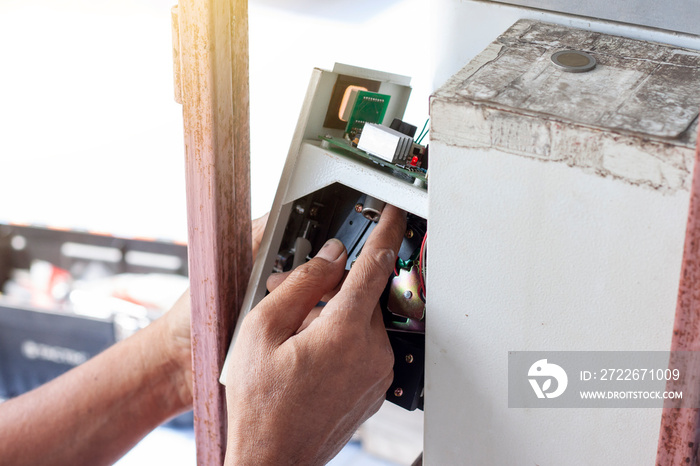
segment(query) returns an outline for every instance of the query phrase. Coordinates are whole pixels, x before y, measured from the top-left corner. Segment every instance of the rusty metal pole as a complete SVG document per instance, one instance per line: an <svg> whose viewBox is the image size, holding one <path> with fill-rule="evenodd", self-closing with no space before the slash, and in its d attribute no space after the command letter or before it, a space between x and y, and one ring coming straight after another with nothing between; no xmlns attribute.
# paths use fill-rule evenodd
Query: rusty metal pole
<svg viewBox="0 0 700 466"><path fill-rule="evenodd" d="M700 145L696 149L696 157L691 192L690 203L676 313L671 347L671 351L700 351L700 171ZM662 416L656 465L660 466L681 465L698 465L698 427L700 427L700 410L692 408L677 408L665 407ZM684 387L694 386L686 380L695 378L695 385L700 384L700 375L691 367L684 367L690 360L686 358L675 358L672 354L670 367L680 369L686 381ZM667 390L673 391L678 388L672 379L667 383Z"/></svg>
<svg viewBox="0 0 700 466"><path fill-rule="evenodd" d="M176 90L183 105L187 195L189 271L191 287L195 433L198 465L220 465L224 461L226 441L226 416L225 393L218 379L245 291L252 261L250 223L248 49L248 12L246 0L180 0L176 13L178 29L173 31L174 42L179 39L179 63L180 77L175 76Z"/></svg>

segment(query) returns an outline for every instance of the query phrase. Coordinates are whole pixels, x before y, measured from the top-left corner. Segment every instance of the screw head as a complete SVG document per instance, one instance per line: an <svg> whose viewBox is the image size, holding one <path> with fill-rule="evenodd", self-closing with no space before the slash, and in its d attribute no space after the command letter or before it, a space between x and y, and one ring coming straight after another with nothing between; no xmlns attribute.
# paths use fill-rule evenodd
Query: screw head
<svg viewBox="0 0 700 466"><path fill-rule="evenodd" d="M405 233L405 237L409 239L413 237L414 235L414 233L412 229L407 229Z"/></svg>
<svg viewBox="0 0 700 466"><path fill-rule="evenodd" d="M394 394L397 397L401 397L403 395L403 391L401 387L395 389Z"/></svg>
<svg viewBox="0 0 700 466"><path fill-rule="evenodd" d="M405 361L410 364L414 361L414 358L412 354L407 354L405 357Z"/></svg>
<svg viewBox="0 0 700 466"><path fill-rule="evenodd" d="M566 72L577 73L586 72L594 69L596 65L596 61L594 57L584 52L576 50L563 50L552 54L551 59L552 63L558 68Z"/></svg>
<svg viewBox="0 0 700 466"><path fill-rule="evenodd" d="M295 206L295 210L297 214L303 215L305 211L304 207L298 204Z"/></svg>
<svg viewBox="0 0 700 466"><path fill-rule="evenodd" d="M410 290L406 290L403 294L404 298L407 299L411 299L412 297L412 292Z"/></svg>
<svg viewBox="0 0 700 466"><path fill-rule="evenodd" d="M361 213L363 209L363 204L359 203L355 205L355 211L359 213Z"/></svg>

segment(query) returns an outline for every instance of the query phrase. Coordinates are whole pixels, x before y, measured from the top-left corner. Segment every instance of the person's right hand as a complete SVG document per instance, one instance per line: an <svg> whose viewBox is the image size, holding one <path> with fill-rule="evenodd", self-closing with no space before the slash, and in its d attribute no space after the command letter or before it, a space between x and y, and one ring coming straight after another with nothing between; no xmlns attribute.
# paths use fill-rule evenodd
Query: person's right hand
<svg viewBox="0 0 700 466"><path fill-rule="evenodd" d="M306 465L325 464L339 451L359 425L378 410L393 379L393 354L383 323L378 301L392 271L405 229L405 213L387 204L380 220L340 289L328 302L318 316L302 328L302 324L318 301L337 287L343 278L347 254L339 240L329 240L315 258L295 270L249 313L244 320L234 347L227 380L228 432L227 464L301 464Z"/></svg>

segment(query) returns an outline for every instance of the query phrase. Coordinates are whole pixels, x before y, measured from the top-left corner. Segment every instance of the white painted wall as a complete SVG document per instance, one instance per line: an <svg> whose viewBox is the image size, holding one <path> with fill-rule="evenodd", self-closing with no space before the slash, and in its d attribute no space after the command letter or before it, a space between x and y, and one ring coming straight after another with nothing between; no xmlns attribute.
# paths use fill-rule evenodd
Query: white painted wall
<svg viewBox="0 0 700 466"><path fill-rule="evenodd" d="M425 465L475 464L544 465L654 464L662 412L652 409L509 409L507 393L507 351L540 350L668 350L670 346L688 207L688 191L667 194L587 173L562 163L545 162L490 150L465 149L434 141L431 147L428 260L429 314L426 339ZM443 34L434 35L435 85L440 85L519 18L530 18L700 49L700 39L589 21L480 2L443 0L435 4L434 26L444 25Z"/></svg>
<svg viewBox="0 0 700 466"><path fill-rule="evenodd" d="M158 0L136 1L94 1L6 0L0 3L0 133L0 220L26 222L104 231L131 236L153 236L181 239L186 237L184 174L181 109L173 100L169 1Z"/></svg>
<svg viewBox="0 0 700 466"><path fill-rule="evenodd" d="M562 465L605 464L640 465L654 462L660 422L660 409L509 409L507 391L507 351L669 350L670 346L688 204L687 192L669 195L588 174L564 164L539 161L492 151L465 150L435 143L430 196L429 274L427 287L430 291L426 349L425 459L427 465L456 464Z"/></svg>

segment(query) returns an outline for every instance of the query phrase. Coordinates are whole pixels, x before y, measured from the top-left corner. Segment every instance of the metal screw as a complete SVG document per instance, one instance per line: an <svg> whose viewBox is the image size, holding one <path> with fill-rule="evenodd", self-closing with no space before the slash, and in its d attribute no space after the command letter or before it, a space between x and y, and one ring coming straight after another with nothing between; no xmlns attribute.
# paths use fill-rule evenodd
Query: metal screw
<svg viewBox="0 0 700 466"><path fill-rule="evenodd" d="M401 397L403 395L403 391L401 387L395 389L394 394L397 397Z"/></svg>
<svg viewBox="0 0 700 466"><path fill-rule="evenodd" d="M313 206L310 210L310 216L312 217L316 217L318 213L319 208L317 207L319 206Z"/></svg>
<svg viewBox="0 0 700 466"><path fill-rule="evenodd" d="M410 364L414 361L414 358L412 354L407 354L405 357L406 362Z"/></svg>
<svg viewBox="0 0 700 466"><path fill-rule="evenodd" d="M361 213L363 209L363 204L359 203L355 205L355 211L359 213Z"/></svg>
<svg viewBox="0 0 700 466"><path fill-rule="evenodd" d="M405 237L409 239L411 239L414 235L414 233L412 229L408 229L405 234Z"/></svg>
<svg viewBox="0 0 700 466"><path fill-rule="evenodd" d="M304 207L300 205L296 205L295 208L296 213L303 215L305 211Z"/></svg>
<svg viewBox="0 0 700 466"><path fill-rule="evenodd" d="M403 294L404 298L407 299L411 299L412 297L412 292L410 290L406 290Z"/></svg>
<svg viewBox="0 0 700 466"><path fill-rule="evenodd" d="M586 72L594 69L596 65L596 61L594 57L584 52L576 50L564 50L555 53L551 56L551 60L556 67L566 72L577 73Z"/></svg>

